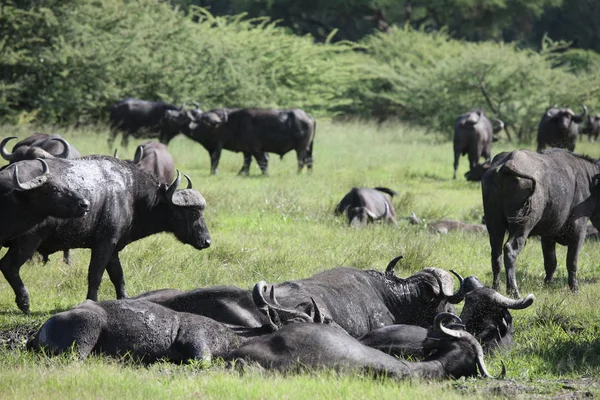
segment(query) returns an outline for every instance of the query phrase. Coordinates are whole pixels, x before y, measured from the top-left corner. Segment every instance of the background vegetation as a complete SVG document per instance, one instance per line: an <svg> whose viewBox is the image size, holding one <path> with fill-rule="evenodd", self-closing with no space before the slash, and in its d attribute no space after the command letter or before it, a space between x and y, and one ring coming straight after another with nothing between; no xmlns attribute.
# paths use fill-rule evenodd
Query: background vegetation
<svg viewBox="0 0 600 400"><path fill-rule="evenodd" d="M427 223L443 217L477 223L483 214L480 185L463 179L451 180L453 158L450 144L416 128L398 124L334 123L319 119L315 147L315 167L312 175L297 175L294 153L270 160L270 176L263 179L254 163L249 178L237 177L242 155L224 151L218 176L210 176L209 154L199 145L180 135L168 146L180 170L191 175L195 187L207 198L206 220L214 243L203 252L181 244L170 234L155 235L129 245L120 253L129 295L166 287L184 289L223 284L250 288L259 281L277 282L305 277L339 265L381 270L399 253L405 257L397 268L398 276L408 276L428 266L457 270L464 276L475 275L488 285L492 283L487 234L452 233L446 236L431 235L425 226L411 226L405 218L413 211ZM543 285L544 270L539 239L530 238L517 262L518 283L522 294L533 293L537 296L531 308L513 312L516 335L513 350L486 357L489 370L497 374L502 360L508 368L507 380L462 380L446 382L397 382L323 373L287 377L253 372L242 376L219 367L205 369L199 364L180 366L160 363L147 368L128 361L94 357L81 361L69 356L46 359L23 351L22 341L28 329L37 328L53 313L73 307L85 299L89 250L72 250L73 266L62 264L60 252L51 256L50 264L26 263L20 271L30 292L32 314L26 317L16 307L12 290L4 279L0 279L0 347L0 397L4 399L43 398L195 398L399 398L465 398L556 396L582 397L600 393L600 313L597 306L597 295L600 290L600 243L586 242L579 258L580 293L572 294L568 289L565 264L566 248L557 246L558 268L554 285ZM362 229L351 229L344 218L335 218L333 208L352 186L388 186L400 194L393 199L400 226L373 225ZM113 152L106 147L107 128L100 126L92 128L56 129L84 154ZM49 127L40 126L0 127L0 137L16 134L22 139L35 130L47 131ZM114 299L114 289L107 276L100 287L99 300ZM579 151L600 157L599 143L578 142ZM504 141L494 144L494 153L514 148ZM122 158L133 157L134 147L118 148ZM466 158L461 159L459 174L468 170Z"/></svg>
<svg viewBox="0 0 600 400"><path fill-rule="evenodd" d="M494 2L456 1L456 6L436 24L420 22L402 24L401 18L384 30L349 37L356 41L334 41L341 34L334 25L317 44L311 35L299 36L282 21L275 21L263 15L278 17L277 10L284 9L296 14L296 8L284 6L289 2L235 1L223 2L223 8L209 2L140 0L107 0L91 2L82 0L8 1L0 10L0 119L10 123L34 122L67 125L106 122L109 105L126 97L181 103L199 101L203 108L223 106L301 107L318 116L334 116L384 120L396 117L451 136L454 119L461 113L478 106L507 123L509 136L527 144L534 138L537 124L544 109L554 104L576 108L585 102L593 113L600 111L600 55L592 50L570 48L570 43L540 37L532 48L518 42L487 41L467 42L451 25L452 20L464 29L496 28L486 22L491 19L506 28L515 14L541 17L563 3L559 0L540 0L529 2L502 0ZM442 5L435 2L388 1L378 2L385 11L412 9L410 21L430 21ZM337 11L339 19L349 8L373 9L373 2L302 2L306 15ZM481 17L474 26L461 22L474 6ZM233 16L217 15L216 11L239 12L246 6L252 13ZM215 16L194 4L211 5ZM500 38L489 33L480 38ZM262 7L260 14L251 11Z"/></svg>

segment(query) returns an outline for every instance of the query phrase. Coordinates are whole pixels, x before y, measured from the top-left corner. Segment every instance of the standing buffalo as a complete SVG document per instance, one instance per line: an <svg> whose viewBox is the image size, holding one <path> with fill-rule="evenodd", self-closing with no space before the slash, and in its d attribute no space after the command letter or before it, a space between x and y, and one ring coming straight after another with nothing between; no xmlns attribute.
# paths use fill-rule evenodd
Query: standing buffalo
<svg viewBox="0 0 600 400"><path fill-rule="evenodd" d="M162 183L168 184L174 180L175 174L175 166L173 158L167 149L167 146L161 143L153 141L147 141L137 146L134 158L132 162L141 169L155 176Z"/></svg>
<svg viewBox="0 0 600 400"><path fill-rule="evenodd" d="M298 173L306 166L312 172L313 161L312 154L316 123L314 119L300 109L264 109L256 108L226 109L222 108L195 114L182 112L178 113L171 113L171 119L181 121L180 126L189 126L181 130L192 139L203 145L209 153L211 158L211 173L216 174L222 149L244 153L244 163L239 175L248 175L252 157L256 159L263 174L268 174L268 153L274 153L282 156L292 150L296 151L298 163Z"/></svg>
<svg viewBox="0 0 600 400"><path fill-rule="evenodd" d="M110 128L109 147L113 145L115 139L119 132L123 132L122 144L127 146L130 135L136 138L144 137L155 138L159 138L162 143L168 144L170 138L174 136L169 129L169 125L165 123L164 118L166 110L182 110L184 106L178 107L172 104L164 102L156 102L127 98L112 105L110 109Z"/></svg>
<svg viewBox="0 0 600 400"><path fill-rule="evenodd" d="M402 323L429 327L439 312L455 310L452 305L462 301L462 291L452 296L453 284L452 276L442 269L428 268L405 279L397 277L394 273L394 267L401 255L390 262L385 273L372 270L362 270L346 267L340 267L324 271L305 279L285 282L272 285L278 296L278 303L287 310L294 309L302 313L297 315L310 315L316 307L322 312L322 320L334 322L354 337L360 337L374 329L388 325ZM261 292L267 290L267 284L257 284L254 291L256 300ZM257 304L264 302L260 299Z"/></svg>
<svg viewBox="0 0 600 400"><path fill-rule="evenodd" d="M493 135L497 133L504 128L504 124L501 120L497 120L498 126L494 128L482 109L477 109L460 115L455 124L454 131L454 174L453 178L456 179L460 156L468 154L470 170L475 168L483 156L489 164L491 157L491 146L493 139Z"/></svg>
<svg viewBox="0 0 600 400"><path fill-rule="evenodd" d="M586 122L582 129L582 133L588 134L590 142L594 142L600 134L600 113L595 115L590 115L586 120Z"/></svg>
<svg viewBox="0 0 600 400"><path fill-rule="evenodd" d="M554 107L548 108L542 117L538 127L537 145L537 152L541 151L546 147L553 147L564 148L574 152L576 142L578 137L578 124L582 122L587 113L587 107L583 104L583 113L580 115L575 115L573 111L569 108L560 108Z"/></svg>
<svg viewBox="0 0 600 400"><path fill-rule="evenodd" d="M2 224L0 231L0 247L9 240L24 233L49 217L64 218L75 218L83 216L88 210L90 205L89 201L63 184L57 176L51 172L46 161L40 159L16 162L0 172L0 220ZM2 271L8 279L9 270L2 267ZM21 182L19 176L21 175L26 178L27 182ZM61 164L58 160L55 164Z"/></svg>
<svg viewBox="0 0 600 400"><path fill-rule="evenodd" d="M486 226L488 230L491 247L491 261L493 273L493 288L498 291L499 285L502 253L504 249L504 261L507 279L507 290L510 295L519 297L516 279L515 266L516 260L528 237L535 235L540 235L546 273L545 282L551 282L557 265L555 247L557 243L567 246L567 265L569 286L574 291L578 290L577 267L578 255L586 235L586 224L591 216L593 223L599 207L597 190L592 189L597 184L595 176L600 173L600 165L588 157L577 155L561 149L550 149L540 153L522 150L497 154L482 181L482 192ZM508 238L503 246L504 237L508 230Z"/></svg>
<svg viewBox="0 0 600 400"><path fill-rule="evenodd" d="M17 305L24 312L29 312L29 295L19 275L20 266L37 250L46 255L57 251L72 248L91 248L91 256L88 275L88 299L96 300L103 273L106 269L115 287L118 299L127 297L119 255L119 251L132 242L159 232L172 232L182 242L202 250L210 246L210 236L203 217L206 202L199 193L191 189L191 182L188 177L188 189L177 191L180 181L180 173L171 187L159 183L157 178L142 171L131 163L104 156L89 156L74 160L48 160L48 164L63 184L90 200L92 207L85 216L76 220L62 220L48 218L38 225L33 234L20 236L8 242L10 249L0 261L0 267L15 292Z"/></svg>
<svg viewBox="0 0 600 400"><path fill-rule="evenodd" d="M356 226L375 221L380 220L396 225L396 213L390 198L398 193L390 189L382 187L374 188L352 188L342 199L334 211L335 215L340 215L346 212L350 226Z"/></svg>
<svg viewBox="0 0 600 400"><path fill-rule="evenodd" d="M10 154L6 149L7 142L17 138L13 136L3 139L0 143L0 156L11 163L23 160L33 160L37 158L45 159L52 158L65 158L72 159L80 157L80 153L59 135L50 135L41 133L37 133L16 143Z"/></svg>

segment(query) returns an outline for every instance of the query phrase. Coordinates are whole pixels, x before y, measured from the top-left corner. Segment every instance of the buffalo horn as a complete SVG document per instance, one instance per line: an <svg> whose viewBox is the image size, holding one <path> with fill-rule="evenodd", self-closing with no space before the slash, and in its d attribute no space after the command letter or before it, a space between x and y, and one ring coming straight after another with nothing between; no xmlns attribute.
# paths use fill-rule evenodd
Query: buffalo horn
<svg viewBox="0 0 600 400"><path fill-rule="evenodd" d="M503 128L504 130L504 122L502 120L498 119L494 119L498 124L493 130L493 132L494 134L500 132Z"/></svg>
<svg viewBox="0 0 600 400"><path fill-rule="evenodd" d="M55 157L65 159L69 157L70 151L70 147L67 141L62 138L58 137L56 137L49 140L54 140L60 142L63 146L63 151L59 154L55 155Z"/></svg>
<svg viewBox="0 0 600 400"><path fill-rule="evenodd" d="M482 347L476 339L468 332L461 330L453 330L445 327L442 323L445 320L449 318L457 322L462 323L461 319L457 316L450 313L445 312L437 314L434 320L434 329L442 332L448 336L458 339L463 339L470 343L476 352L478 369L482 376L489 378L493 377L488 371L485 365L483 351ZM503 366L501 377L505 376L506 370L504 365Z"/></svg>
<svg viewBox="0 0 600 400"><path fill-rule="evenodd" d="M25 183L21 183L18 176L18 164L15 164L14 175L14 182L17 187L21 190L30 190L36 188L40 186L46 182L49 176L49 167L45 161L39 158L37 158L42 164L42 174L36 177Z"/></svg>
<svg viewBox="0 0 600 400"><path fill-rule="evenodd" d="M0 143L0 154L5 160L10 161L12 156L12 153L8 153L6 149L6 143L11 140L18 138L14 136L13 136L3 139Z"/></svg>
<svg viewBox="0 0 600 400"><path fill-rule="evenodd" d="M181 180L181 174L179 170L175 170L177 172L175 181L171 184L167 190L166 195L167 199L171 204L173 196L179 185Z"/></svg>
<svg viewBox="0 0 600 400"><path fill-rule="evenodd" d="M497 292L490 295L490 299L500 306L504 308L511 309L524 309L530 306L534 302L535 298L534 294L529 294L523 299L512 299L508 298Z"/></svg>
<svg viewBox="0 0 600 400"><path fill-rule="evenodd" d="M186 174L184 174L184 176L186 179L188 183L186 190L187 189L192 189L192 181L190 177Z"/></svg>
<svg viewBox="0 0 600 400"><path fill-rule="evenodd" d="M113 158L118 158L118 150L116 147L113 154Z"/></svg>
<svg viewBox="0 0 600 400"><path fill-rule="evenodd" d="M135 153L133 162L134 164L138 164L140 162L143 157L143 147L142 145L138 145Z"/></svg>
<svg viewBox="0 0 600 400"><path fill-rule="evenodd" d="M587 115L588 111L587 107L583 104L580 106L582 106L583 112L579 117L579 118L583 118Z"/></svg>
<svg viewBox="0 0 600 400"><path fill-rule="evenodd" d="M403 255L399 255L390 261L387 266L385 271L386 275L390 276L394 276L395 271L395 267L398 262L403 258Z"/></svg>
<svg viewBox="0 0 600 400"><path fill-rule="evenodd" d="M444 291L444 286L442 281L440 277L434 272L432 273L437 281L439 286L441 295L451 304L458 304L464 299L465 295L463 285L463 278L459 274L452 270L450 272L458 278L459 282L459 290L454 294L447 295Z"/></svg>
<svg viewBox="0 0 600 400"><path fill-rule="evenodd" d="M264 294L267 290L267 285L265 281L260 281L255 286L252 293L253 299L258 308L259 308L265 312L266 310L268 316L273 320L272 314L276 314L275 323L280 326L282 325L281 318L284 322L290 320L293 318L299 319L305 322L314 322L317 315L315 310L315 316L312 317L306 313L292 309L286 308L280 305L275 297L274 286L271 287L270 294L269 296L271 301L270 303L264 298ZM319 310L319 315L322 316Z"/></svg>

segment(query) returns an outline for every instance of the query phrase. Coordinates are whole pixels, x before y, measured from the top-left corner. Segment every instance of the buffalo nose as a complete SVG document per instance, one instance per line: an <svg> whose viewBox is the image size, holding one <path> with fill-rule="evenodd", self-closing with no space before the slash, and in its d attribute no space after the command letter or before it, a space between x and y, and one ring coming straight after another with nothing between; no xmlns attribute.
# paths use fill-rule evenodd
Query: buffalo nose
<svg viewBox="0 0 600 400"><path fill-rule="evenodd" d="M211 243L211 240L210 239L206 239L204 242L204 247L206 248L210 247Z"/></svg>
<svg viewBox="0 0 600 400"><path fill-rule="evenodd" d="M87 200L85 199L81 202L80 202L79 206L82 210L87 211L88 211L90 206L90 202Z"/></svg>

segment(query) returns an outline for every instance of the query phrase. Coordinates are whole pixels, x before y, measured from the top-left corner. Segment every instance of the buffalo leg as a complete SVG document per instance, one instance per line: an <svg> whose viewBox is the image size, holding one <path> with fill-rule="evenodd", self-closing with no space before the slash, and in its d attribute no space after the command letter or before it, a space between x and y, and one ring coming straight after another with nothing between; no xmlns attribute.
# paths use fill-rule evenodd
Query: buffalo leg
<svg viewBox="0 0 600 400"><path fill-rule="evenodd" d="M251 153L243 152L244 160L242 168L239 172L238 175L242 175L247 176L249 175L249 171L252 159L252 155Z"/></svg>
<svg viewBox="0 0 600 400"><path fill-rule="evenodd" d="M297 173L300 174L306 162L307 152L306 150L297 150L297 157L298 169Z"/></svg>
<svg viewBox="0 0 600 400"><path fill-rule="evenodd" d="M96 249L92 249L91 259L88 272L88 288L87 299L97 301L99 288L101 283L102 276L113 255L114 248L107 248L106 246Z"/></svg>
<svg viewBox="0 0 600 400"><path fill-rule="evenodd" d="M573 292L578 291L577 269L578 261L578 257L579 253L584 241L585 237L585 227L580 234L578 238L574 239L573 243L569 244L567 251L567 262L568 280L569 286Z"/></svg>
<svg viewBox="0 0 600 400"><path fill-rule="evenodd" d="M268 166L269 154L266 152L256 152L258 153L254 153L254 157L256 160L261 170L263 175L268 175Z"/></svg>
<svg viewBox="0 0 600 400"><path fill-rule="evenodd" d="M455 150L454 157L454 174L453 179L456 179L458 166L459 164L460 152L456 152Z"/></svg>
<svg viewBox="0 0 600 400"><path fill-rule="evenodd" d="M556 241L550 238L546 237L541 237L541 243L544 261L544 266L546 273L545 279L544 279L547 284L553 281L553 277L557 266L556 251Z"/></svg>
<svg viewBox="0 0 600 400"><path fill-rule="evenodd" d="M221 153L221 149L217 149L211 152L210 151L211 167L211 173L212 175L216 175Z"/></svg>
<svg viewBox="0 0 600 400"><path fill-rule="evenodd" d="M0 261L0 269L13 290L16 296L15 300L17 305L22 312L29 314L30 310L30 303L28 291L25 286L20 276L20 269L23 264L34 255L38 243L34 245L33 243L25 245L18 240L15 240L11 245L8 251Z"/></svg>
<svg viewBox="0 0 600 400"><path fill-rule="evenodd" d="M504 262L506 271L507 285L507 294L516 298L520 298L520 296L516 280L516 269L515 271L516 260L519 254L525 245L527 234L519 227L518 231L515 232L509 229L509 236L507 241L504 246Z"/></svg>
<svg viewBox="0 0 600 400"><path fill-rule="evenodd" d="M500 280L500 275L502 264L502 251L505 232L505 227L497 224L494 224L492 218L486 218L486 222L488 230L491 250L491 261L493 276L493 289L499 292Z"/></svg>
<svg viewBox="0 0 600 400"><path fill-rule="evenodd" d="M116 294L116 298L119 299L127 298L128 297L126 293L125 288L124 276L121 264L117 252L110 260L107 265L107 272L115 288Z"/></svg>

